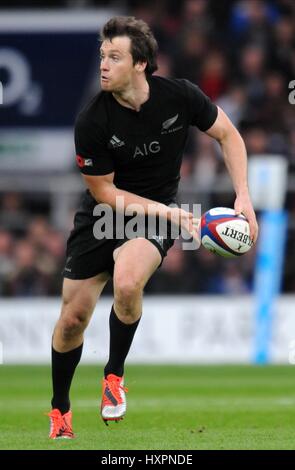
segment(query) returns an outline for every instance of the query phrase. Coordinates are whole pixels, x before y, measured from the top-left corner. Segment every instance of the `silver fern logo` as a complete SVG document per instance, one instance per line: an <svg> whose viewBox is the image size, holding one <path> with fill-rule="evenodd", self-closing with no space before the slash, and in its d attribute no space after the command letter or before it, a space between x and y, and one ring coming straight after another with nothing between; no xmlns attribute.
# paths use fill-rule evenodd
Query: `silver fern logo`
<svg viewBox="0 0 295 470"><path fill-rule="evenodd" d="M168 130L177 120L179 115L178 114L170 118L162 123L162 130Z"/></svg>

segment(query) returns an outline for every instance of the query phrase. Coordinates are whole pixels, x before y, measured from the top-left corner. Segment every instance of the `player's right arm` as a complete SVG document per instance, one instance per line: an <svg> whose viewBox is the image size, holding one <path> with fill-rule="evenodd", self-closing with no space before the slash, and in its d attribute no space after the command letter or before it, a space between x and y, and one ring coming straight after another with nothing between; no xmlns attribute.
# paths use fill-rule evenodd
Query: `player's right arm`
<svg viewBox="0 0 295 470"><path fill-rule="evenodd" d="M114 184L114 172L109 174L96 176L83 174L84 180L91 194L97 202L107 204L115 210L122 210L126 211L127 215L135 212L142 215L147 214L162 217L172 221L186 230L197 240L199 241L198 229L199 219L194 218L192 213L191 213L179 208L172 208L161 203L155 201L118 188Z"/></svg>

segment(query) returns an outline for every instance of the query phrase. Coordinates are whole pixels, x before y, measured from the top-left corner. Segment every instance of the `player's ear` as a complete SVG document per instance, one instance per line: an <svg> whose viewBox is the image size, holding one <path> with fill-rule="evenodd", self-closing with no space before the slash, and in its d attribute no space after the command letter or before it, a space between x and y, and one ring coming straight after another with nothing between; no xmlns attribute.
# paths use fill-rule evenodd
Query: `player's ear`
<svg viewBox="0 0 295 470"><path fill-rule="evenodd" d="M143 72L145 70L147 63L145 62L137 62L135 65L135 70L138 72Z"/></svg>

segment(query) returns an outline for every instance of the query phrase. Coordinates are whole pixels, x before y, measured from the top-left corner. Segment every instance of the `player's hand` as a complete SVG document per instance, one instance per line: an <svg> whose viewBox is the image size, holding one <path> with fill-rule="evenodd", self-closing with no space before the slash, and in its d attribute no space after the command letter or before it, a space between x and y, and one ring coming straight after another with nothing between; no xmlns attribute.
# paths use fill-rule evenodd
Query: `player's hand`
<svg viewBox="0 0 295 470"><path fill-rule="evenodd" d="M200 244L200 234L199 230L200 222L200 218L196 218L192 213L179 208L171 208L171 222L176 224L187 232Z"/></svg>
<svg viewBox="0 0 295 470"><path fill-rule="evenodd" d="M237 215L243 214L245 216L249 223L250 229L250 236L254 243L255 243L258 237L258 226L255 213L253 207L249 194L250 193L244 193L246 194L238 195L236 198L235 202L234 207L236 214Z"/></svg>

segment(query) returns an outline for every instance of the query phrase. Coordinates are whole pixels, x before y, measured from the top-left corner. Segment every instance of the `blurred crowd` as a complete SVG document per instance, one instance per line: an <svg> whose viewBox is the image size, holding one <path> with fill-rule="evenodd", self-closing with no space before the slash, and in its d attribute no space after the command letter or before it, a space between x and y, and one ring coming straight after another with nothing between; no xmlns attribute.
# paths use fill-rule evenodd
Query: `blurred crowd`
<svg viewBox="0 0 295 470"><path fill-rule="evenodd" d="M131 14L148 22L154 32L159 44L159 69L156 73L163 76L186 78L199 85L203 91L222 107L240 131L245 141L249 157L256 154L283 154L289 162L289 174L295 174L295 106L289 103L289 83L295 79L295 0L228 0L140 1L132 0L120 2L86 0L80 1L49 2L51 6L85 7L90 6L124 6L124 14ZM0 218L0 294L7 296L58 295L61 287L61 272L64 261L64 250L67 234L51 225L50 210L32 214L30 205L20 193L12 192L1 195ZM237 260L224 260L202 249L193 252L182 251L180 242L176 242L162 266L146 286L146 293L188 293L217 294L221 293L242 294L252 292L255 249ZM195 187L194 199L200 201L206 193L204 210L217 206L233 206L234 194L218 194L210 192L225 170L219 147L213 140L199 132L191 131L182 166L183 202L186 202L185 187ZM295 219L295 202L294 193L290 193L285 202L289 213L288 256L285 262L283 287L286 292L295 292ZM39 3L31 1L32 6ZM8 3L17 5L16 1Z"/></svg>
<svg viewBox="0 0 295 470"><path fill-rule="evenodd" d="M29 208L24 206L24 200L19 193L11 192L4 195L1 202L0 219L0 296L31 296L56 295L60 292L62 278L61 274L64 261L65 234L53 227L48 216L39 214L33 215Z"/></svg>

